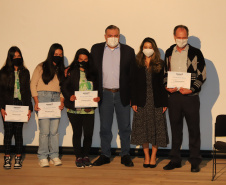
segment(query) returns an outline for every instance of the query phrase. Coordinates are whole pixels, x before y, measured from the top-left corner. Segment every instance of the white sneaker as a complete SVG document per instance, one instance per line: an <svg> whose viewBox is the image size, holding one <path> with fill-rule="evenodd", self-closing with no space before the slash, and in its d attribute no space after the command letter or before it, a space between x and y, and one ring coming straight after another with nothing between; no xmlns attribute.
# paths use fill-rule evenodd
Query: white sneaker
<svg viewBox="0 0 226 185"><path fill-rule="evenodd" d="M54 166L58 166L62 165L62 164L61 160L57 157L53 159L51 159L50 163L56 165Z"/></svg>
<svg viewBox="0 0 226 185"><path fill-rule="evenodd" d="M42 167L49 167L49 163L47 159L42 159L39 161L39 165Z"/></svg>

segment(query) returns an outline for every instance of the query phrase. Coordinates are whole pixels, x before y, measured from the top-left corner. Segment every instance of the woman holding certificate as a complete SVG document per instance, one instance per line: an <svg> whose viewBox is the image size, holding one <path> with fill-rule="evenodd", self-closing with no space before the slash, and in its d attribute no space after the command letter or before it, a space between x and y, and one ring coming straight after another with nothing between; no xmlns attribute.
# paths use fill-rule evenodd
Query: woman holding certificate
<svg viewBox="0 0 226 185"><path fill-rule="evenodd" d="M87 50L82 48L77 51L75 57L73 61L69 67L67 72L67 76L66 80L62 83L62 92L65 98L65 106L67 109L67 113L73 129L73 146L76 157L76 166L79 168L83 168L86 166L91 167L92 165L89 159L89 152L91 147L94 125L94 108L75 108L76 104L79 100L79 98L75 96L75 91L90 91L97 90L97 81L95 77L91 75L89 68L90 59L90 55ZM81 143L82 129L84 137L83 143L83 148L81 148ZM98 102L100 101L100 97L96 97L90 101Z"/></svg>
<svg viewBox="0 0 226 185"><path fill-rule="evenodd" d="M132 68L132 79L131 105L134 111L131 139L131 143L137 145L142 145L145 156L144 160L143 167L147 168L148 167L152 168L156 167L156 155L158 147L166 147L169 142L167 130L166 120L164 112L166 111L168 99L167 98L167 94L163 85L163 68L164 62L160 58L160 53L156 44L155 40L151 38L145 38L141 44L140 49L136 57L136 64ZM152 144L152 153L150 158L149 149L149 143Z"/></svg>
<svg viewBox="0 0 226 185"><path fill-rule="evenodd" d="M14 169L20 169L22 166L22 160L23 138L22 132L23 126L23 122L19 121L21 116L17 114L18 120L9 121L10 113L6 108L7 106L12 105L20 105L12 107L21 108L18 106L24 106L26 111L24 116L23 114L22 117L25 117L26 123L30 119L33 108L31 100L30 83L30 74L28 70L24 65L22 54L19 48L14 46L9 49L8 54L5 65L2 68L0 72L0 97L1 113L3 118L4 132L4 146L5 150L4 163L4 168L9 169L11 168L11 159L10 154L11 142L13 135L15 139L15 160Z"/></svg>
<svg viewBox="0 0 226 185"><path fill-rule="evenodd" d="M63 47L59 44L55 43L50 47L48 55L46 60L38 65L34 71L31 81L31 92L34 99L35 104L34 109L38 112L39 120L39 128L40 132L39 137L39 147L38 151L39 165L42 167L48 167L49 165L48 156L52 163L56 166L63 164L59 158L59 135L58 130L60 119L59 112L59 108L61 111L64 107L64 99L61 94L60 87L60 83L64 78L64 60ZM57 104L56 111L48 110L45 106L53 105ZM41 109L38 105L43 105ZM43 117L40 117L41 112ZM51 117L47 116L51 115Z"/></svg>

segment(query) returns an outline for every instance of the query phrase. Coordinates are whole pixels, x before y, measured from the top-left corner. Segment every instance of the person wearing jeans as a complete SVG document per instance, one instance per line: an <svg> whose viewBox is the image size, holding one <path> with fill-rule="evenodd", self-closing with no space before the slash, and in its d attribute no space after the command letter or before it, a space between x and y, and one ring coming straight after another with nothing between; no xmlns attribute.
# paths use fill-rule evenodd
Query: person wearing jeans
<svg viewBox="0 0 226 185"><path fill-rule="evenodd" d="M112 128L114 109L116 114L119 131L120 138L121 142L121 164L130 167L134 166L130 156L130 138L131 130L130 117L131 85L131 74L132 72L131 67L134 62L135 64L135 54L134 50L130 46L119 43L120 34L120 30L117 26L111 25L105 29L105 38L106 42L99 43L92 46L91 50L92 60L91 64L92 72L98 76L98 87L100 95L101 100L99 104L100 118L100 122L101 154L99 158L92 164L95 166L100 166L105 164L110 163L111 151L112 132L111 129Z"/></svg>
<svg viewBox="0 0 226 185"><path fill-rule="evenodd" d="M62 110L64 107L64 99L61 94L60 87L60 82L62 82L64 78L64 60L63 47L59 44L56 43L51 46L46 60L37 66L33 74L31 81L31 92L34 99L35 104L34 108L37 113L40 109L37 103L46 102L62 102L58 109ZM49 167L48 157L50 158L52 163L56 166L63 164L59 158L59 139L58 128L60 120L61 119L51 118L49 119L39 119L39 128L40 132L39 139L39 147L38 151L39 165L42 167Z"/></svg>
<svg viewBox="0 0 226 185"><path fill-rule="evenodd" d="M48 155L51 159L58 158L59 158L59 137L58 128L60 120L59 118L52 118L48 119L39 119L39 131L40 129L39 138L39 142L38 157L40 160L45 159L47 159ZM60 94L59 92L49 91L39 91L38 94L39 103L48 102L60 102Z"/></svg>

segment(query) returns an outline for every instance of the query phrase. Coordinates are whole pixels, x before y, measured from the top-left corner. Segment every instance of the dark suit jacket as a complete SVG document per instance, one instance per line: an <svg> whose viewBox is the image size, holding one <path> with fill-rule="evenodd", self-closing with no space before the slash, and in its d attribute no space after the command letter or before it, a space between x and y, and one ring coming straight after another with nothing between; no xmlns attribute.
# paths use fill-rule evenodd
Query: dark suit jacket
<svg viewBox="0 0 226 185"><path fill-rule="evenodd" d="M70 69L68 70L68 74L67 76L61 84L61 91L65 99L64 101L65 107L71 109L76 110L74 105L74 101L70 101L70 98L73 94L74 96L74 91L79 91L79 90L80 72L79 67L74 67L76 68ZM93 90L98 90L98 84L97 80L94 76L90 75L89 76L88 80L93 82Z"/></svg>
<svg viewBox="0 0 226 185"><path fill-rule="evenodd" d="M121 101L124 106L130 104L131 94L131 65L136 62L135 61L135 54L134 49L126 45L120 43L120 74L119 81L120 95ZM91 64L93 73L98 76L99 82L99 94L102 101L103 87L102 68L104 49L106 42L102 42L104 43L99 43L92 46L91 51L92 59L93 59Z"/></svg>
<svg viewBox="0 0 226 185"><path fill-rule="evenodd" d="M132 88L131 107L132 105L136 105L139 107L144 107L146 103L146 93L147 89L146 76L145 67L138 67L138 65L136 63L132 68L133 73ZM156 73L152 72L152 86L153 90L154 104L156 108L161 107L167 107L168 105L168 95L163 84L164 66L161 71L158 73Z"/></svg>

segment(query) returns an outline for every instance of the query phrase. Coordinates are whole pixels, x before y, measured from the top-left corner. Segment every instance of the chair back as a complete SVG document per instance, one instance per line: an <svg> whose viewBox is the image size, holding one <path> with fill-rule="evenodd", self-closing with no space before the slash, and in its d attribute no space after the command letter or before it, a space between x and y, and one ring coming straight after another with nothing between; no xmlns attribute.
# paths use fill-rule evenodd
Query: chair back
<svg viewBox="0 0 226 185"><path fill-rule="evenodd" d="M215 128L215 137L222 137L226 136L226 115L218 115L216 119Z"/></svg>

